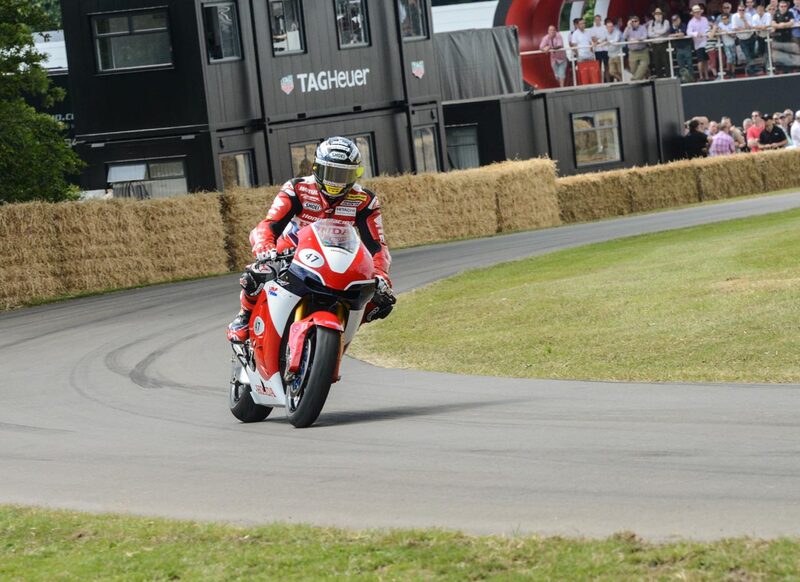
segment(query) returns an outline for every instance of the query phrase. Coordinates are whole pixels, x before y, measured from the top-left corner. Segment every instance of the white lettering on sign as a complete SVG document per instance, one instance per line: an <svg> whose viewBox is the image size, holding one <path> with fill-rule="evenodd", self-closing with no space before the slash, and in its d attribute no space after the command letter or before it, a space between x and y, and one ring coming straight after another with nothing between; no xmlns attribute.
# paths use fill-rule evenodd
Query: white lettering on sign
<svg viewBox="0 0 800 582"><path fill-rule="evenodd" d="M302 93L306 93L318 91L325 91L336 89L350 88L364 86L367 84L367 77L370 71L368 68L345 71L332 70L313 73L299 73L295 75L300 83L300 89Z"/></svg>

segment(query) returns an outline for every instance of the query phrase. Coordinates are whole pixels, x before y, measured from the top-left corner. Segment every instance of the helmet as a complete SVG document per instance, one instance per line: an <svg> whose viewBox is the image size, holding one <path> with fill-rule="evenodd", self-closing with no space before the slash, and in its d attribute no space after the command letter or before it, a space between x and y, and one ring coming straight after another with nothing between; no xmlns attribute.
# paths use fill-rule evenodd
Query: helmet
<svg viewBox="0 0 800 582"><path fill-rule="evenodd" d="M319 191L329 199L337 199L346 195L352 187L355 182L363 173L364 169L361 163L362 159L359 149L352 140L342 137L330 137L319 144L316 151L314 164L312 169Z"/></svg>

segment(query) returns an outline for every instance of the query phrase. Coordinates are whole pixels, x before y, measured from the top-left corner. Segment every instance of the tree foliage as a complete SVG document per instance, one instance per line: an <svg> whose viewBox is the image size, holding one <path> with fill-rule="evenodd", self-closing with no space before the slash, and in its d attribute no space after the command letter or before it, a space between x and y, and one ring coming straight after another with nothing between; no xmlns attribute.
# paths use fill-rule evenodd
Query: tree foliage
<svg viewBox="0 0 800 582"><path fill-rule="evenodd" d="M81 165L80 160L65 141L61 125L46 114L38 112L25 103L26 98L34 100L46 107L64 98L64 91L51 85L42 64L45 56L35 51L33 32L53 29L54 23L40 3L27 0L0 0L0 177L0 202L31 200L35 199L56 201L70 197L66 176L76 173Z"/></svg>

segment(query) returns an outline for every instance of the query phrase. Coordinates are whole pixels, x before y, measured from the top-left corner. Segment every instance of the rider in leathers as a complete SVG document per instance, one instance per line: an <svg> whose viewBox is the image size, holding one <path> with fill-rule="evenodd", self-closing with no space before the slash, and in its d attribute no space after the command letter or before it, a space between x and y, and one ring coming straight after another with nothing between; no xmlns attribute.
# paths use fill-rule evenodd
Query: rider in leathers
<svg viewBox="0 0 800 582"><path fill-rule="evenodd" d="M387 317L395 302L388 274L392 258L385 242L379 201L375 194L357 184L356 179L362 175L361 155L354 141L341 137L331 137L320 143L316 151L312 175L287 181L276 197L265 219L249 234L253 252L258 260L276 259L278 253L295 246L297 242L296 234L299 229L318 220L329 218L353 224L373 258L377 289L375 295L365 310L364 322ZM227 330L228 339L233 342L244 342L249 336L248 325L261 285L253 272L249 270L242 275L241 310Z"/></svg>

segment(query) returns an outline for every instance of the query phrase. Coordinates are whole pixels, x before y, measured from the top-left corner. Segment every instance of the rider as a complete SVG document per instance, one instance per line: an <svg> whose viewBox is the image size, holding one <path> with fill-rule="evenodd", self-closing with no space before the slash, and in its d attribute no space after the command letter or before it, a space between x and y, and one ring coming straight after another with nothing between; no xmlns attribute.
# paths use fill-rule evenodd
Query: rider
<svg viewBox="0 0 800 582"><path fill-rule="evenodd" d="M329 218L353 224L359 233L361 239L373 257L377 291L365 310L364 322L387 317L392 310L395 300L388 274L391 258L384 236L380 204L375 194L355 182L363 173L361 154L353 141L343 137L331 137L318 144L311 175L290 180L285 183L276 197L266 217L249 235L253 253L259 261L277 258L277 253L296 246L298 229L318 220ZM250 271L246 271L241 278L241 310L228 328L227 337L231 342L244 342L249 336L249 322L261 285Z"/></svg>

